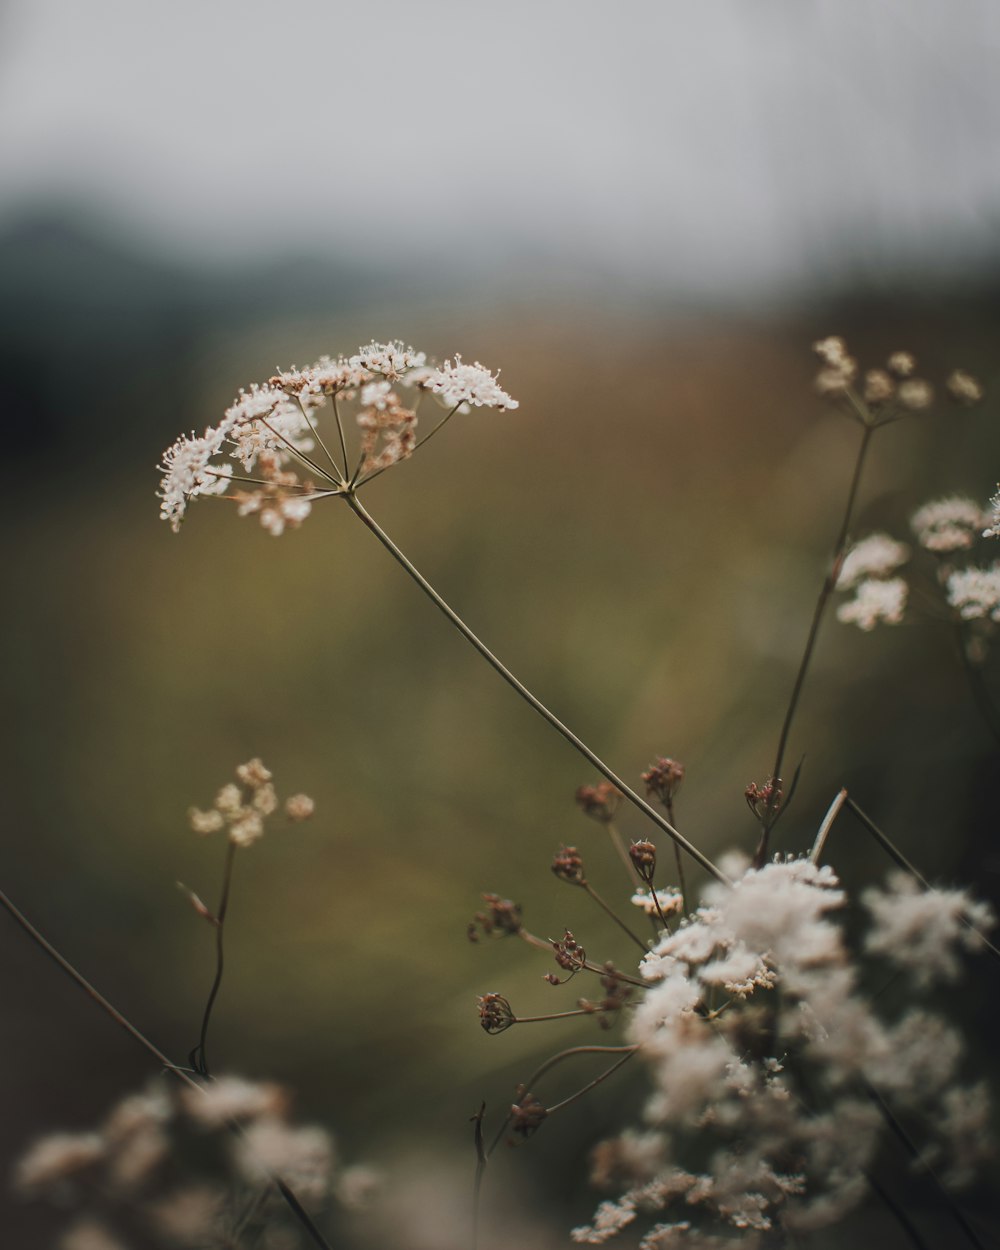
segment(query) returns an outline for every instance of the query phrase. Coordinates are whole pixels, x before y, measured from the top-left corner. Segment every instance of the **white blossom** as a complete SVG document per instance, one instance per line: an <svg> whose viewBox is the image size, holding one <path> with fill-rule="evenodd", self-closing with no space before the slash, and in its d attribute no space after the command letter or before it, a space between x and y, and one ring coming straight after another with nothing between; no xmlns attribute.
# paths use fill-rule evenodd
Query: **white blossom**
<svg viewBox="0 0 1000 1250"><path fill-rule="evenodd" d="M519 403L501 389L495 376L478 362L465 365L457 354L454 363L447 361L435 372L428 385L429 389L440 395L446 406L456 406L464 403L501 409L516 409Z"/></svg>
<svg viewBox="0 0 1000 1250"><path fill-rule="evenodd" d="M287 1104L287 1094L278 1084L254 1082L236 1076L224 1075L204 1084L199 1090L184 1088L180 1094L182 1106L189 1117L204 1128L214 1129L222 1127L231 1121L251 1120L266 1116L281 1115Z"/></svg>
<svg viewBox="0 0 1000 1250"><path fill-rule="evenodd" d="M276 1174L287 1182L306 1205L315 1206L325 1198L330 1189L335 1161L334 1145L331 1135L319 1126L292 1127L276 1117L264 1117L254 1121L234 1143L234 1161L239 1172L249 1181L261 1182Z"/></svg>
<svg viewBox="0 0 1000 1250"><path fill-rule="evenodd" d="M1000 484L996 493L990 500L989 505L992 511L988 526L983 532L983 537L995 537L1000 538Z"/></svg>
<svg viewBox="0 0 1000 1250"><path fill-rule="evenodd" d="M851 589L864 579L872 577L885 577L908 560L909 548L883 533L875 533L852 546L843 559L835 586L839 590Z"/></svg>
<svg viewBox="0 0 1000 1250"><path fill-rule="evenodd" d="M935 553L947 553L970 548L986 520L982 508L972 500L963 496L951 496L925 504L913 514L910 524L921 546Z"/></svg>
<svg viewBox="0 0 1000 1250"><path fill-rule="evenodd" d="M952 572L947 578L946 589L948 603L958 610L962 619L977 619L989 616L993 621L1000 621L1000 561L987 569L972 567Z"/></svg>
<svg viewBox="0 0 1000 1250"><path fill-rule="evenodd" d="M871 888L862 893L862 901L872 916L873 924L865 939L866 950L883 956L912 973L918 984L927 984L936 979L954 979L960 968L956 952L959 947L974 951L983 945L980 933L993 927L995 918L988 904L972 899L966 891L955 889L923 889L905 872L891 874L886 890Z"/></svg>
<svg viewBox="0 0 1000 1250"><path fill-rule="evenodd" d="M861 629L867 632L873 629L877 623L898 624L902 619L907 597L907 584L901 577L885 580L867 579L857 586L855 598L840 605L837 610L837 619L844 623L855 624Z"/></svg>
<svg viewBox="0 0 1000 1250"><path fill-rule="evenodd" d="M631 897L631 903L640 908L648 915L655 918L661 915L665 917L681 911L683 904L683 898L679 891L668 889L655 889L655 900L653 891L639 888Z"/></svg>
<svg viewBox="0 0 1000 1250"><path fill-rule="evenodd" d="M426 366L426 354L422 352L415 352L412 347L405 347L400 340L387 343L379 343L373 342L362 348L349 359L351 365L384 375L390 381L395 381L409 370Z"/></svg>

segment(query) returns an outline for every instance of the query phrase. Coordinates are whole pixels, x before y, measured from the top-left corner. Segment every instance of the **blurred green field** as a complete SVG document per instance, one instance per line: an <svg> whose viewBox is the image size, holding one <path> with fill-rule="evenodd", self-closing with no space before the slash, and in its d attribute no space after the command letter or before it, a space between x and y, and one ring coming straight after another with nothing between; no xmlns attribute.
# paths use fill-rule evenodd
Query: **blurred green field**
<svg viewBox="0 0 1000 1250"><path fill-rule="evenodd" d="M463 933L484 889L520 900L533 929L548 938L570 926L599 957L629 958L613 925L547 871L559 843L577 844L606 896L625 891L619 864L572 798L591 771L453 632L342 505L328 500L300 530L276 540L214 500L197 504L177 538L157 519L155 462L173 434L214 421L237 388L285 364L397 334L441 358L457 351L497 368L522 407L508 414L474 412L369 489L366 506L488 645L573 728L631 782L660 753L687 764L677 821L709 854L756 840L742 789L765 776L846 488L859 432L812 396L810 342L822 332L845 333L866 365L898 346L912 347L934 380L959 364L994 382L990 400L971 414L942 407L879 432L862 492L856 533L884 527L905 538L907 515L925 499L960 490L985 499L1000 473L995 317L983 308L942 302L925 308L846 308L761 321L634 317L611 308L411 309L264 327L245 339L204 342L198 371L170 429L145 421L141 391L130 410L113 409L75 472L65 448L5 467L7 604L3 696L8 718L5 891L134 1021L179 1060L192 1048L211 973L211 934L174 888L178 879L212 900L225 847L188 832L185 809L208 802L238 762L257 754L272 768L281 794L307 790L318 806L311 824L274 830L239 858L227 936L229 964L211 1035L218 1068L289 1082L304 1116L329 1122L350 1158L454 1160L471 1175L470 1116L483 1098L496 1114L537 1058L593 1033L575 1020L487 1037L476 1021L476 994L500 989L524 1012L570 1007L578 990L546 987L547 964L515 941L468 945ZM796 802L778 829L780 850L806 847L837 788L846 784L930 876L974 882L980 894L997 897L998 759L967 695L948 630L919 620L867 635L827 622L788 753L805 760ZM12 930L8 930L1 1145L8 1161L35 1131L87 1125L150 1072L143 1054ZM559 1230L593 1210L578 1165L589 1147L642 1092L636 1071L504 1162L490 1192L542 1204ZM885 870L879 853L845 820L828 852L853 886ZM49 1217L11 1205L10 1222L31 1245ZM461 1245L461 1233L424 1234L417 1220L399 1246ZM965 1002L980 1035L996 1012L985 997ZM624 832L639 836L639 817L623 814Z"/></svg>

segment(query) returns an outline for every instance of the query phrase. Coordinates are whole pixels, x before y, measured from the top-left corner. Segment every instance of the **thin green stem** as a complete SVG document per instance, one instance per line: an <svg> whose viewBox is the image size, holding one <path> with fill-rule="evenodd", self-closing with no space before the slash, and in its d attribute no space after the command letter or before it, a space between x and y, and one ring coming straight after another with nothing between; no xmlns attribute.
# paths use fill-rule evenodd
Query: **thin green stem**
<svg viewBox="0 0 1000 1250"><path fill-rule="evenodd" d="M595 1079L579 1090L565 1099L546 1109L549 1115L570 1105L599 1085L632 1058L635 1052L635 1047L630 1052L625 1054Z"/></svg>
<svg viewBox="0 0 1000 1250"><path fill-rule="evenodd" d="M767 856L770 833L779 813L781 772L789 736L827 605L837 583L867 453L875 426L866 420L863 425L863 431L841 524L833 549L833 554L816 603L806 642L780 732L771 776L777 792L769 810L764 815L760 842L754 860L755 867L762 866Z"/></svg>
<svg viewBox="0 0 1000 1250"><path fill-rule="evenodd" d="M237 848L234 842L228 840L220 901L215 915L216 955L216 968L214 978L204 1010L198 1044L192 1051L190 1057L192 1065L199 1074L206 1077L210 1075L206 1050L208 1030L214 1005L221 985L224 969L224 930L226 915L228 908L235 854Z"/></svg>
<svg viewBox="0 0 1000 1250"><path fill-rule="evenodd" d="M896 864L915 879L925 889L930 891L935 888L904 855L899 849L851 797L847 795L845 802L848 807L876 841ZM996 958L1000 959L1000 950L986 938L984 934L963 915L959 914L958 919L970 932L974 933L982 945Z"/></svg>
<svg viewBox="0 0 1000 1250"><path fill-rule="evenodd" d="M621 779L602 759L565 725L495 656L446 602L374 520L353 493L345 493L345 502L450 622L504 680L548 723L639 810L668 835L709 874L724 884L732 884L725 874Z"/></svg>
<svg viewBox="0 0 1000 1250"><path fill-rule="evenodd" d="M339 439L344 462L344 475L345 481L350 476L349 459L343 422L339 408L338 397L335 392L332 397L332 405L336 421Z"/></svg>
<svg viewBox="0 0 1000 1250"><path fill-rule="evenodd" d="M416 442L409 454L411 456L443 427L450 418L457 411L459 404L448 412L444 418L427 434ZM366 475L360 476L356 473L351 482L352 487L358 487L365 486L386 471L392 465L385 465Z"/></svg>
<svg viewBox="0 0 1000 1250"><path fill-rule="evenodd" d="M340 469L326 445L317 427L311 418L299 395L295 395L294 397L303 417L334 470L338 482L346 481L346 477L342 477ZM345 476L346 474L346 451L345 447ZM343 445L343 435L341 431L341 441ZM338 416L338 428L339 426L339 414Z"/></svg>
<svg viewBox="0 0 1000 1250"><path fill-rule="evenodd" d="M619 927L645 954L649 953L649 946L640 939L616 913L588 882L584 881L580 884L590 898L602 908L605 912Z"/></svg>
<svg viewBox="0 0 1000 1250"><path fill-rule="evenodd" d="M23 914L4 893L0 890L0 905L43 952L49 958L115 1022L129 1034L159 1065L188 1087L202 1095L207 1095L206 1085L192 1078L186 1070L176 1065L151 1041L143 1034L60 953ZM302 1206L291 1187L272 1171L265 1169L269 1178L320 1250L333 1250ZM245 1137L244 1131L237 1121L227 1120L226 1127L237 1136Z"/></svg>

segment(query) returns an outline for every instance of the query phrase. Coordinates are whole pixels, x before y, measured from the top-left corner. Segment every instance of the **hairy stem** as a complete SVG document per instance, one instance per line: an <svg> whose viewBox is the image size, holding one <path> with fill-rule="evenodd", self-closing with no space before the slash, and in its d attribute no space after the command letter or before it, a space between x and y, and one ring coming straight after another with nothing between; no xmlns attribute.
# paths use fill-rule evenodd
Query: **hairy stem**
<svg viewBox="0 0 1000 1250"><path fill-rule="evenodd" d="M668 835L707 872L725 884L732 884L722 871L633 790L589 747L551 712L485 645L462 619L445 601L374 520L352 492L342 496L352 510L450 622L487 662L521 697L639 810Z"/></svg>

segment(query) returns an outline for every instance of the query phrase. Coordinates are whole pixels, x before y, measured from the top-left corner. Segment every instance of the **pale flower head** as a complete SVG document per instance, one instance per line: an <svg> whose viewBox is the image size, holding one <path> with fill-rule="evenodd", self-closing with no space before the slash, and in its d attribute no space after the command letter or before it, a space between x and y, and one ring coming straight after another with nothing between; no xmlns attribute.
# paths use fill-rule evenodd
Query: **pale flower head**
<svg viewBox="0 0 1000 1250"><path fill-rule="evenodd" d="M883 533L875 533L853 545L843 559L835 586L839 590L849 590L867 577L886 577L909 558L909 548Z"/></svg>
<svg viewBox="0 0 1000 1250"><path fill-rule="evenodd" d="M1000 538L1000 484L998 484L997 491L995 495L990 499L989 504L992 514L989 520L988 526L983 532L983 537L991 537Z"/></svg>
<svg viewBox="0 0 1000 1250"><path fill-rule="evenodd" d="M972 567L954 571L947 577L946 588L948 603L957 610L963 619L978 619L987 617L1000 623L1000 561L987 569Z"/></svg>
<svg viewBox="0 0 1000 1250"><path fill-rule="evenodd" d="M426 363L426 354L422 352L415 352L412 347L405 347L401 341L397 340L387 343L379 343L373 342L359 349L357 353L350 358L350 364L384 376L390 382L398 379L411 369L423 367Z"/></svg>
<svg viewBox="0 0 1000 1250"><path fill-rule="evenodd" d="M902 619L907 597L907 583L899 577L886 580L869 579L861 582L857 587L855 598L841 605L837 610L837 618L843 623L855 624L864 631L869 632L880 622L887 624L899 624Z"/></svg>
<svg viewBox="0 0 1000 1250"><path fill-rule="evenodd" d="M266 1117L282 1116L288 1105L288 1093L279 1085L268 1082L253 1082L237 1076L224 1075L204 1084L197 1090L186 1087L180 1091L181 1104L188 1117L207 1130L220 1128L232 1121L248 1121Z"/></svg>
<svg viewBox="0 0 1000 1250"><path fill-rule="evenodd" d="M463 363L460 356L456 355L454 364L448 360L435 373L428 383L428 389L438 394L447 406L466 404L504 409L516 409L519 403L501 389L495 376L478 362L470 365Z"/></svg>
<svg viewBox="0 0 1000 1250"><path fill-rule="evenodd" d="M336 1160L333 1139L327 1131L318 1126L292 1127L276 1117L265 1117L256 1120L246 1128L242 1136L233 1143L234 1157L237 1169L247 1180L256 1183L277 1175L287 1182L307 1207L321 1203L330 1190Z"/></svg>
<svg viewBox="0 0 1000 1250"><path fill-rule="evenodd" d="M963 496L953 496L926 503L913 514L910 523L919 543L927 550L940 554L949 553L970 548L985 522L983 509L972 500Z"/></svg>

